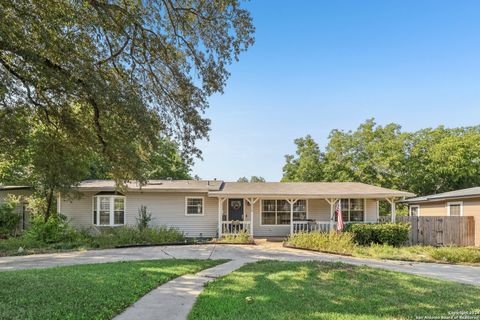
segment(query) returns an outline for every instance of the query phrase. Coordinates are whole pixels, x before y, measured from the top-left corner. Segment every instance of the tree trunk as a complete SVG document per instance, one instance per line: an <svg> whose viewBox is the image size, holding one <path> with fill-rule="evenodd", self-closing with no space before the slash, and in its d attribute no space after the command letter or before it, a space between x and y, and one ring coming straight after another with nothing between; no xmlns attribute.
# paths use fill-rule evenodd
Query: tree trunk
<svg viewBox="0 0 480 320"><path fill-rule="evenodd" d="M47 222L50 216L50 213L52 205L54 192L53 188L50 188L49 193L47 199L47 206L45 214L45 222Z"/></svg>

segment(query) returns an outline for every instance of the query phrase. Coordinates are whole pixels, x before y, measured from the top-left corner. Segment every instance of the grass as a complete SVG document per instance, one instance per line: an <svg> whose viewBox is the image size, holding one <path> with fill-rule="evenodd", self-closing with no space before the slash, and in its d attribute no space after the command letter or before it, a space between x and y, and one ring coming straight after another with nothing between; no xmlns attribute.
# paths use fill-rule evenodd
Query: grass
<svg viewBox="0 0 480 320"><path fill-rule="evenodd" d="M409 261L434 262L464 264L480 264L480 248L472 247L451 247L413 246L394 247L389 245L383 245L373 244L370 246L362 246L356 245L353 241L353 237L347 232L339 234L335 233L318 233L299 233L288 239L286 244L297 248L307 249L325 252L351 255L358 257L380 259L402 260Z"/></svg>
<svg viewBox="0 0 480 320"><path fill-rule="evenodd" d="M147 293L159 285L184 274L195 273L203 269L225 262L218 260L152 260L150 261L136 261L72 266L46 269L27 270L0 272L0 319L110 319Z"/></svg>
<svg viewBox="0 0 480 320"><path fill-rule="evenodd" d="M373 245L368 247L357 247L354 254L354 256L380 259L401 260L411 261L434 262L461 264L480 264L480 248L470 247L437 247L416 245L416 246L395 247L383 245Z"/></svg>
<svg viewBox="0 0 480 320"><path fill-rule="evenodd" d="M206 288L201 294L189 316L189 320L200 319L332 319L410 319L417 317L436 316L448 316L448 312L463 311L480 312L480 287L438 280L367 267L360 267L336 263L316 262L294 262L263 261L246 265L227 276L208 283Z"/></svg>

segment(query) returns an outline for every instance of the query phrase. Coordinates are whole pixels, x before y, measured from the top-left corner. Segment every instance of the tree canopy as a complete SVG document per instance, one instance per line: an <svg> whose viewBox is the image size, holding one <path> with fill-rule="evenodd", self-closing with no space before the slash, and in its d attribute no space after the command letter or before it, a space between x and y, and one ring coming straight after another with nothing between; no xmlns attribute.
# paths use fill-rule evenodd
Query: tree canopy
<svg viewBox="0 0 480 320"><path fill-rule="evenodd" d="M109 176L120 182L133 179L144 181L151 176L162 176L170 173L151 167L150 163L172 153L164 150L166 141L173 141L178 148L180 157L187 163L201 152L195 146L195 140L207 137L210 121L203 116L210 95L222 92L229 74L226 68L253 43L254 28L249 12L242 8L238 0L193 1L169 0L124 1L74 0L65 1L46 0L42 1L0 1L0 170L12 177L28 175L32 181L47 190L66 190L86 175L96 161L109 169Z"/></svg>
<svg viewBox="0 0 480 320"><path fill-rule="evenodd" d="M260 182L266 182L265 178L264 178L260 176L251 176L249 180L247 177L242 177L237 180L237 182L246 182L244 183L253 182L251 183Z"/></svg>
<svg viewBox="0 0 480 320"><path fill-rule="evenodd" d="M400 125L392 123L385 126L377 125L372 118L363 123L354 131L333 130L330 134L328 143L323 153L315 141L309 136L294 140L297 147L296 155L287 155L283 171L283 181L356 181L385 187L412 191L419 195L431 194L480 185L480 126L457 128L446 128L442 126L435 128L429 128L413 132L403 132Z"/></svg>

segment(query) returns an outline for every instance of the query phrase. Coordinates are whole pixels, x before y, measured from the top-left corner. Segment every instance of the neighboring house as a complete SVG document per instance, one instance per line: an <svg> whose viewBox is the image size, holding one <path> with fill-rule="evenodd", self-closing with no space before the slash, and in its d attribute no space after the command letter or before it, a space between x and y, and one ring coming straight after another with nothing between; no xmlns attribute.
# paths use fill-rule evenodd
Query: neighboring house
<svg viewBox="0 0 480 320"><path fill-rule="evenodd" d="M407 199L403 202L408 204L409 208L409 214L412 216L474 216L475 224L475 245L480 247L480 187L476 187L472 188L464 189L454 191Z"/></svg>
<svg viewBox="0 0 480 320"><path fill-rule="evenodd" d="M73 225L79 227L135 225L139 209L143 204L153 216L152 224L174 227L184 232L187 237L211 237L243 230L254 236L284 236L292 233L294 229L306 223L332 226L336 202L341 199L344 220L348 222L376 222L379 215L379 200L386 200L390 202L414 196L412 193L394 190L358 183L291 183L273 182L257 183L185 180L153 180L142 186L134 182L128 184L125 192L120 194L112 180L92 180L83 182L75 189L81 193L81 198L68 199L59 195L57 210L67 216Z"/></svg>

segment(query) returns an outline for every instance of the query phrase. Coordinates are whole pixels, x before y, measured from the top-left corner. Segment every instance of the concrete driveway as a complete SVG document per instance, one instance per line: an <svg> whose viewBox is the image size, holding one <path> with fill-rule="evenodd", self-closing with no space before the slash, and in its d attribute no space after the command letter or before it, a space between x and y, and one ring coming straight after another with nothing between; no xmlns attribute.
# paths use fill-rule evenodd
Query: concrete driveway
<svg viewBox="0 0 480 320"><path fill-rule="evenodd" d="M327 254L294 249L284 248L281 243L271 243L267 242L256 246L244 245L196 245L174 246L140 247L130 248L82 251L48 254L42 254L26 256L0 257L0 271L40 268L45 268L70 265L100 263L133 260L168 259L205 259L260 260L267 259L287 261L305 261L314 260L347 263L357 265L362 265L442 279L471 284L480 285L480 267L465 266L429 263L421 263L397 261L374 260L348 257Z"/></svg>

